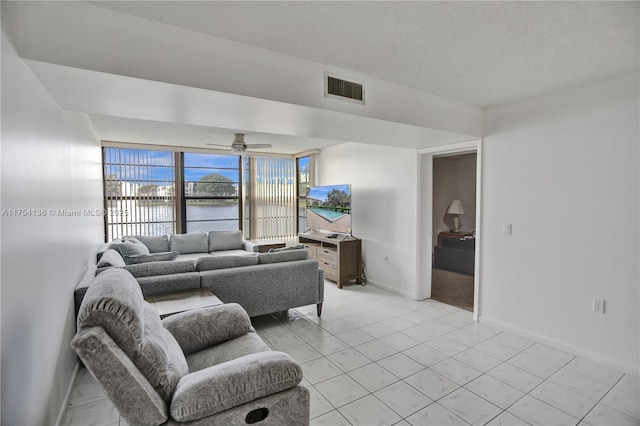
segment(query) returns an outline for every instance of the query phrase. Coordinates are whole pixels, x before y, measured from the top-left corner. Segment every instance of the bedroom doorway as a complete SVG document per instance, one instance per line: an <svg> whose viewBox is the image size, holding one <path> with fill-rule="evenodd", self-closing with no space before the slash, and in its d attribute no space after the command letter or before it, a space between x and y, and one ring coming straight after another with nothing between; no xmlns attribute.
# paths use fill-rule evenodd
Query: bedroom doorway
<svg viewBox="0 0 640 426"><path fill-rule="evenodd" d="M474 308L476 197L477 153L472 153L438 155L433 157L432 234L433 253L431 275L431 299L473 312Z"/></svg>
<svg viewBox="0 0 640 426"><path fill-rule="evenodd" d="M462 219L465 215L460 215L460 230L475 230L475 249L473 253L473 275L466 275L472 278L473 284L473 320L478 321L481 310L480 297L482 285L481 281L480 252L482 233L481 223L482 181L482 139L474 139L468 141L420 149L418 161L418 210L416 227L418 231L417 255L419 260L417 266L417 284L414 297L417 300L432 298L432 287L434 250L438 243L439 228L434 226L434 216L444 222L443 228L455 227L453 215L443 219L443 213L434 212L434 160L451 156L475 154L475 222ZM447 211L453 199L445 201ZM469 202L470 209L474 202ZM464 279L468 285L469 278Z"/></svg>

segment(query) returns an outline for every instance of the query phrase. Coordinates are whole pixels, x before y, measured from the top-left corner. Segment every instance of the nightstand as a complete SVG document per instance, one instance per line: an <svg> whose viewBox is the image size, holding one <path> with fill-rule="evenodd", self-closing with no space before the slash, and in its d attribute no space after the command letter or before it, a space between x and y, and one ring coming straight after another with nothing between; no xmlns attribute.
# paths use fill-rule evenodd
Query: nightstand
<svg viewBox="0 0 640 426"><path fill-rule="evenodd" d="M438 246L442 246L442 242L444 239L451 238L461 238L468 235L472 235L472 233L468 231L461 231L457 232L451 231L441 231L438 235Z"/></svg>

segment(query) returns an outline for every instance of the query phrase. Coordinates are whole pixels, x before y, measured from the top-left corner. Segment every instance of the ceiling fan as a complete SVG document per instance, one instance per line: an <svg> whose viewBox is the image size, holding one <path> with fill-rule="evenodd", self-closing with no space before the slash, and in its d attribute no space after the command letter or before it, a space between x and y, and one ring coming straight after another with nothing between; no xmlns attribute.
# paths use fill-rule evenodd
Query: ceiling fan
<svg viewBox="0 0 640 426"><path fill-rule="evenodd" d="M245 154L248 148L251 149L255 149L270 148L273 146L270 144L246 144L244 141L244 133L236 133L235 138L232 144L230 149L231 153L238 154ZM214 143L207 143L206 145L225 147L228 148L228 145L212 144Z"/></svg>

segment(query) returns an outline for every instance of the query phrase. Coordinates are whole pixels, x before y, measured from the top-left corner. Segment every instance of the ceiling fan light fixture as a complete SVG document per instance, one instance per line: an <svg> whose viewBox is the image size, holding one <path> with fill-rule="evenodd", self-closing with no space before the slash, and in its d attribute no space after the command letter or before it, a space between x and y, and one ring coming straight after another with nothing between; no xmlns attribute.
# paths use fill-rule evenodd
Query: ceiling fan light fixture
<svg viewBox="0 0 640 426"><path fill-rule="evenodd" d="M247 145L244 141L244 133L236 133L233 143L231 144L230 151L232 154L241 155L247 153L247 148L255 149L270 148L273 146L270 144L253 144ZM207 143L207 145L218 146L226 146L212 143Z"/></svg>

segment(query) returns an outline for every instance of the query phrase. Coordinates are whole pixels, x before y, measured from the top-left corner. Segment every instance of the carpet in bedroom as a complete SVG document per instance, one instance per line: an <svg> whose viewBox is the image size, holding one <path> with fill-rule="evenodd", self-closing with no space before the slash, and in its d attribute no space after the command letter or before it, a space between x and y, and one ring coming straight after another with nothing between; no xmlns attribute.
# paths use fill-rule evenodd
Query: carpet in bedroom
<svg viewBox="0 0 640 426"><path fill-rule="evenodd" d="M470 311L473 311L474 293L474 277L467 275L455 272L433 268L432 271L432 299Z"/></svg>

